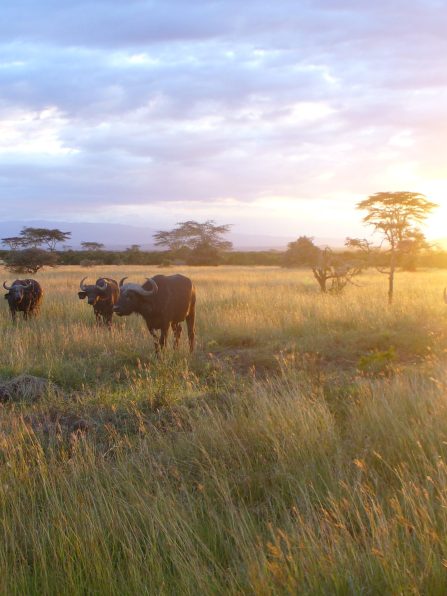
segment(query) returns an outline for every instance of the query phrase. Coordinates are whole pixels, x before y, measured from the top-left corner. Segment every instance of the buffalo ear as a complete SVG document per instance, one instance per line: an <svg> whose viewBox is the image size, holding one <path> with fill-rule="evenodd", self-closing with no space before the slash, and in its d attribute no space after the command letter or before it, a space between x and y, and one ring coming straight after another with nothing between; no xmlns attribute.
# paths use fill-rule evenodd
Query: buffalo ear
<svg viewBox="0 0 447 596"><path fill-rule="evenodd" d="M10 295L9 291L7 294L5 294L4 298L7 299L8 299L8 298Z"/></svg>
<svg viewBox="0 0 447 596"><path fill-rule="evenodd" d="M84 291L80 291L79 293L78 291L78 296L81 300L86 298L87 297L87 293Z"/></svg>

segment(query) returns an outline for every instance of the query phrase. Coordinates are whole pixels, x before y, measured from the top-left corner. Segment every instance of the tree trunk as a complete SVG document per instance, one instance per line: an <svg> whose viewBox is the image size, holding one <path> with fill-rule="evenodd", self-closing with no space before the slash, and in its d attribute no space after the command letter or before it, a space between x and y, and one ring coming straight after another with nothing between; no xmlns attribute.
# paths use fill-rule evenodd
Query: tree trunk
<svg viewBox="0 0 447 596"><path fill-rule="evenodd" d="M322 293L326 293L327 292L326 283L327 279L325 274L324 271L318 269L312 268L313 274L319 285Z"/></svg>
<svg viewBox="0 0 447 596"><path fill-rule="evenodd" d="M389 282L388 289L388 304L391 305L393 301L394 291L394 286L395 264L395 251L392 247L390 262Z"/></svg>

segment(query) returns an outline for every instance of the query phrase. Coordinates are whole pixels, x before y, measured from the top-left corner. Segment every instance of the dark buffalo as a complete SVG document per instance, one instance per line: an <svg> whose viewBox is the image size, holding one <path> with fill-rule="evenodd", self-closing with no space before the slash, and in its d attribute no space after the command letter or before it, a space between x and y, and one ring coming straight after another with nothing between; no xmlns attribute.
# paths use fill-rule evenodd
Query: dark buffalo
<svg viewBox="0 0 447 596"><path fill-rule="evenodd" d="M94 285L84 285L85 276L80 283L81 292L78 292L79 299L83 299L87 298L88 304L93 306L97 324L103 323L110 328L112 323L113 312L114 306L118 299L120 292L117 282L109 278L99 278Z"/></svg>
<svg viewBox="0 0 447 596"><path fill-rule="evenodd" d="M22 280L15 280L11 286L9 286L3 281L3 286L8 292L4 297L8 301L12 319L15 323L17 312L23 312L23 316L25 320L32 316L36 316L38 314L43 295L42 289L39 283L32 279L26 279Z"/></svg>
<svg viewBox="0 0 447 596"><path fill-rule="evenodd" d="M125 277L120 282L120 297L114 308L114 312L119 316L126 316L136 312L142 315L150 332L154 339L156 351L165 347L170 326L174 333L174 348L178 347L182 331L181 323L186 320L190 350L192 352L194 348L195 328L195 313L196 293L191 280L183 275L178 274L169 276L157 275L147 281L142 285L130 283L124 284ZM161 330L159 339L156 331Z"/></svg>

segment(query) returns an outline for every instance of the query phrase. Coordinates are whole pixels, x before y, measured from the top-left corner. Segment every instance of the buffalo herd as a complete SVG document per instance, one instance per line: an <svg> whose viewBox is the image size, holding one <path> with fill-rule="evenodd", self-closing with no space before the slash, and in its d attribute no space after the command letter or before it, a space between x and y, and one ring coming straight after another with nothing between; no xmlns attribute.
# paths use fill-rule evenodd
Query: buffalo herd
<svg viewBox="0 0 447 596"><path fill-rule="evenodd" d="M195 328L195 311L196 293L191 279L180 274L167 276L159 275L147 279L143 285L132 283L125 283L126 276L118 283L109 277L103 277L96 280L95 284L85 284L86 276L80 281L79 300L87 299L88 304L92 306L97 324L102 324L110 329L114 312L118 316L127 316L133 313L138 313L143 317L150 333L154 339L156 352L165 347L170 327L174 335L174 348L178 347L182 331L181 323L186 321L190 352L194 350ZM25 320L38 314L44 293L39 283L32 279L15 280L9 287L5 281L3 285L7 292L5 297L8 301L12 319L15 323L18 312L22 312Z"/></svg>

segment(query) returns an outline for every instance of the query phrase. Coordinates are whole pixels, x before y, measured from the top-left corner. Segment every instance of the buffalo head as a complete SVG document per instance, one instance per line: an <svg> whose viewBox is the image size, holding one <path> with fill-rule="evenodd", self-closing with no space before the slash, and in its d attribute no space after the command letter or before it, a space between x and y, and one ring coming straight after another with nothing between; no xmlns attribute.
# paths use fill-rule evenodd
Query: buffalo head
<svg viewBox="0 0 447 596"><path fill-rule="evenodd" d="M31 289L33 285L31 282L25 281L16 280L11 286L7 286L6 281L3 282L3 287L9 292L4 296L8 301L18 305L22 302L26 295Z"/></svg>
<svg viewBox="0 0 447 596"><path fill-rule="evenodd" d="M86 278L85 276L80 283L80 287L81 291L78 293L79 299L88 299L88 304L93 306L105 295L107 287L107 282L102 279L98 280L96 284L87 285L83 284Z"/></svg>
<svg viewBox="0 0 447 596"><path fill-rule="evenodd" d="M158 287L155 281L149 278L147 280L143 286L132 283L124 284L124 280L128 278L123 278L120 282L120 295L118 301L114 306L113 311L119 316L126 316L141 310L142 304L147 309L151 307L152 298L158 293ZM150 289L144 287L148 285Z"/></svg>

